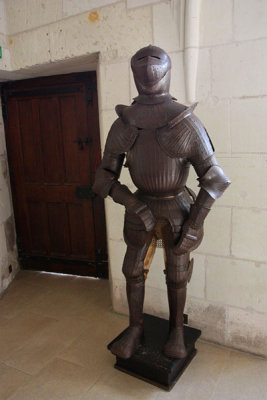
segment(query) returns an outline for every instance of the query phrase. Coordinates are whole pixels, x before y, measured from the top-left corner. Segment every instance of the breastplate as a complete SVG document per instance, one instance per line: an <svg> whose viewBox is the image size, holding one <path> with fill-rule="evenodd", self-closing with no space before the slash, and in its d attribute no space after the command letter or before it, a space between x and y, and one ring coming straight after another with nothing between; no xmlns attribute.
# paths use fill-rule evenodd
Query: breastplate
<svg viewBox="0 0 267 400"><path fill-rule="evenodd" d="M190 163L186 159L182 158L172 158L165 153L159 145L156 136L156 130L141 129L139 134L132 148L127 153L127 160L126 165L129 169L130 174L133 181L137 188L143 192L156 196L175 194L181 187L185 185L188 176Z"/></svg>

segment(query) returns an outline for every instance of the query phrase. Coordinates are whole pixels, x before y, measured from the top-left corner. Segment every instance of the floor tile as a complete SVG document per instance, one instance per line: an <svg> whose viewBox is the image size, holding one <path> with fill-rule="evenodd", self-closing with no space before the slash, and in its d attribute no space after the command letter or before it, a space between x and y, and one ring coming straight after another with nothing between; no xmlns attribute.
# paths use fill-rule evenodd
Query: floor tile
<svg viewBox="0 0 267 400"><path fill-rule="evenodd" d="M91 315L102 311L111 306L111 302L109 293L107 290L107 283L102 284L102 281L91 280L87 280L86 285L80 285L77 279L73 278L72 280L65 282L65 285L59 286L52 278L53 286L53 290L50 290L49 294L33 300L27 309L30 311L43 315L59 319L63 317L79 317L90 320Z"/></svg>
<svg viewBox="0 0 267 400"><path fill-rule="evenodd" d="M156 387L149 384L117 370L113 370L109 375L106 375L100 378L94 386L84 395L83 394L82 400L125 400L134 399L151 400L155 400L158 393L162 393L162 391Z"/></svg>
<svg viewBox="0 0 267 400"><path fill-rule="evenodd" d="M112 370L115 358L107 348L107 345L123 330L128 326L128 318L122 317L110 312L98 316L98 321L92 320L92 325L83 332L78 339L77 339L60 354L60 358L88 367L93 368L91 367L97 368L101 372L109 372Z"/></svg>
<svg viewBox="0 0 267 400"><path fill-rule="evenodd" d="M219 380L211 400L237 400L235 399L244 400L267 400L267 360L259 357L254 357L247 354L237 353L239 352L231 352L229 360Z"/></svg>
<svg viewBox="0 0 267 400"><path fill-rule="evenodd" d="M267 400L267 361L244 353L235 352L225 348L201 341L196 342L198 353L171 391L167 392L131 376L114 369L115 356L110 353L105 346L128 326L128 317L112 312L109 281L95 279L27 271L21 271L0 300L0 373L0 400L82 400L123 399L162 400L166 399L201 400Z"/></svg>
<svg viewBox="0 0 267 400"><path fill-rule="evenodd" d="M74 308L71 312L75 314L76 317L84 319L89 320L94 316L99 316L104 312L108 311L112 309L111 298L109 288L109 286L106 282L105 285L101 284L101 286L95 290L90 293L84 292L80 293L81 299L80 303Z"/></svg>
<svg viewBox="0 0 267 400"><path fill-rule="evenodd" d="M43 367L69 345L89 326L85 321L66 318L51 324L35 335L32 339L19 349L13 352L4 360L5 364L23 371L29 374L34 375L38 373Z"/></svg>
<svg viewBox="0 0 267 400"><path fill-rule="evenodd" d="M70 290L56 289L47 296L36 299L29 305L27 309L32 312L38 313L38 314L51 317L58 319L71 316L69 315L75 315L75 309L79 307L82 300L75 294L73 294Z"/></svg>
<svg viewBox="0 0 267 400"><path fill-rule="evenodd" d="M56 399L69 400L80 400L81 397L96 381L98 377L95 373L75 364L57 358L42 369L36 377L27 384L17 390L14 395L7 400L52 400Z"/></svg>
<svg viewBox="0 0 267 400"><path fill-rule="evenodd" d="M43 288L35 285L29 284L23 280L19 280L15 279L8 288L0 299L0 315L8 318L12 318L17 316L21 313L27 310L29 305L43 298L47 298L50 292L47 288Z"/></svg>
<svg viewBox="0 0 267 400"><path fill-rule="evenodd" d="M20 270L16 276L15 280L18 281L22 281L28 283L28 284L32 282L34 283L40 274L40 272L39 271L25 270Z"/></svg>
<svg viewBox="0 0 267 400"><path fill-rule="evenodd" d="M0 336L0 359L3 360L7 358L10 354L24 345L31 340L37 334L50 325L56 320L48 317L44 317L37 314L24 312L17 317L11 319L7 319L0 321L1 325Z"/></svg>
<svg viewBox="0 0 267 400"><path fill-rule="evenodd" d="M52 289L60 288L64 288L65 286L69 286L71 283L76 277L72 275L59 274L43 272L39 272L39 274L35 276L36 277L32 279L32 283L36 284L36 285L44 287L48 287Z"/></svg>
<svg viewBox="0 0 267 400"><path fill-rule="evenodd" d="M20 387L28 382L31 378L29 375L10 367L9 367L2 363L0 363L0 399L2 400L6 400Z"/></svg>

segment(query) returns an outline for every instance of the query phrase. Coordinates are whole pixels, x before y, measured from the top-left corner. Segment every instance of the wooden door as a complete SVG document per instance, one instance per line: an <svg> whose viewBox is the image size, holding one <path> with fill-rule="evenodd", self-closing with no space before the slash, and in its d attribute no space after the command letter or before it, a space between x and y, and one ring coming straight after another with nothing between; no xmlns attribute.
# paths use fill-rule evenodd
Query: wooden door
<svg viewBox="0 0 267 400"><path fill-rule="evenodd" d="M95 170L100 160L100 148L96 80L96 73L88 72L18 81L5 83L2 88L2 98L8 155L20 261L23 268L93 276L107 276L107 261L104 206L103 201L94 195L91 189Z"/></svg>

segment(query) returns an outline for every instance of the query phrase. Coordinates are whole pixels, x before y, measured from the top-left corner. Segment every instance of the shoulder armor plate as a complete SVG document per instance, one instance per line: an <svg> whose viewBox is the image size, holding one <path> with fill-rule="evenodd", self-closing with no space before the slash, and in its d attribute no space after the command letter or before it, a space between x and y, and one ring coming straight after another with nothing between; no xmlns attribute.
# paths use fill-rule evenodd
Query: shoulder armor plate
<svg viewBox="0 0 267 400"><path fill-rule="evenodd" d="M184 113L184 117L176 118L172 124L172 120L167 126L157 130L157 139L162 149L171 157L185 157L192 160L194 164L200 163L213 154L214 150L213 146L205 128L196 116L191 113Z"/></svg>
<svg viewBox="0 0 267 400"><path fill-rule="evenodd" d="M124 109L128 107L125 105L119 104L115 106L115 110L118 116L121 117L122 117Z"/></svg>
<svg viewBox="0 0 267 400"><path fill-rule="evenodd" d="M199 119L192 113L189 117L184 120L186 124L192 133L192 137L194 145L194 150L192 154L195 164L201 163L206 159L211 156L214 152L214 147L208 134L205 128Z"/></svg>
<svg viewBox="0 0 267 400"><path fill-rule="evenodd" d="M171 128L164 127L157 130L157 139L159 144L164 151L171 157L179 157L186 156L190 154L190 150L192 147L192 136L190 128L184 123L184 119L178 123L175 127Z"/></svg>
<svg viewBox="0 0 267 400"><path fill-rule="evenodd" d="M121 118L118 118L113 124L109 132L108 137L106 143L105 151L118 155L126 152L130 150L134 143L138 135L138 131L137 128L124 123Z"/></svg>

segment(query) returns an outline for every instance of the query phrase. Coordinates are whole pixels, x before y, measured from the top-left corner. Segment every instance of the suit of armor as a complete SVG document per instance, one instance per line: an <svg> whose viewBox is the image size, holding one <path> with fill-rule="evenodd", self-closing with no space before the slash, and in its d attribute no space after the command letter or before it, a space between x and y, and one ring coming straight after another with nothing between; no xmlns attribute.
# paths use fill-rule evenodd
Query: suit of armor
<svg viewBox="0 0 267 400"><path fill-rule="evenodd" d="M205 129L193 112L195 105L188 107L178 103L169 93L171 60L161 48L149 46L138 51L131 59L131 65L139 95L130 106L116 106L118 117L110 129L101 164L97 171L93 190L102 197L111 196L114 201L125 206L124 237L127 245L127 249L123 264L123 272L126 278L126 286L129 309L129 326L124 336L112 345L111 352L122 358L128 358L133 355L143 336L143 309L145 280L156 240L162 239L165 255L165 270L170 316L169 323L170 327L168 340L163 350L166 356L176 358L186 357L186 352L183 335L183 314L186 296L186 286L192 272L192 263L189 253L198 247L203 237L203 222L215 200L220 197L230 182L215 159L213 146ZM118 181L125 158L131 177L138 190L134 193ZM192 191L185 186L191 163L198 176L200 190L197 196L192 195Z"/></svg>

